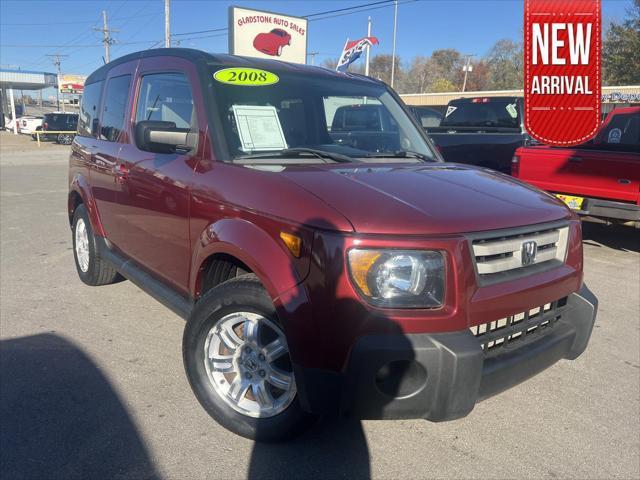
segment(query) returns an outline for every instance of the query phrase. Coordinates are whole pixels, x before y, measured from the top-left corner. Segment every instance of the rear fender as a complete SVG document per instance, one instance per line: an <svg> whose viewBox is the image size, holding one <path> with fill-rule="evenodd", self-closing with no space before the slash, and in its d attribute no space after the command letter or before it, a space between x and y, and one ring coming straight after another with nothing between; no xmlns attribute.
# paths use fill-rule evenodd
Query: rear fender
<svg viewBox="0 0 640 480"><path fill-rule="evenodd" d="M91 226L94 234L100 236L105 236L103 227L101 223L94 198L92 194L91 189L85 177L79 174L73 178L70 185L70 189L68 197L68 208L69 218L72 219L74 214L76 194L79 195L88 212L91 223Z"/></svg>

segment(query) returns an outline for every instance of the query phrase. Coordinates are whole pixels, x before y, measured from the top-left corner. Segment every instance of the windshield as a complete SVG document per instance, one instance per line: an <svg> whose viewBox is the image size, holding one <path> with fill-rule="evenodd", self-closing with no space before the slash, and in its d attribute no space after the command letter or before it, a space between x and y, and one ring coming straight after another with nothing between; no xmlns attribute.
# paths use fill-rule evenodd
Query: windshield
<svg viewBox="0 0 640 480"><path fill-rule="evenodd" d="M214 81L213 90L220 119L232 160L265 157L295 157L300 163L321 163L342 160L362 161L389 157L411 162L436 159L434 154L424 138L392 95L382 86L348 79L332 78L328 76L277 72L275 82L269 85L243 85Z"/></svg>
<svg viewBox="0 0 640 480"><path fill-rule="evenodd" d="M489 101L467 102L462 102L448 105L446 113L439 126L481 127L515 128L519 128L521 122L518 110L517 105L514 101L496 100Z"/></svg>

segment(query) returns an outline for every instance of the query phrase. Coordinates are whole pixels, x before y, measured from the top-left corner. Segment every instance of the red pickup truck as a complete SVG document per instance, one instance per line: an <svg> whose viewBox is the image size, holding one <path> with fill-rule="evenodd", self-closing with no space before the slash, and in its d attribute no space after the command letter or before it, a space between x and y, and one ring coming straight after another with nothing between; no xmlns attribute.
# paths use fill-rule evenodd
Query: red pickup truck
<svg viewBox="0 0 640 480"><path fill-rule="evenodd" d="M517 150L512 162L512 175L526 182L553 193L579 214L625 222L640 222L640 107L629 107L614 110L608 115L596 137L588 143L573 148L562 148L546 146L536 146L522 147Z"/></svg>

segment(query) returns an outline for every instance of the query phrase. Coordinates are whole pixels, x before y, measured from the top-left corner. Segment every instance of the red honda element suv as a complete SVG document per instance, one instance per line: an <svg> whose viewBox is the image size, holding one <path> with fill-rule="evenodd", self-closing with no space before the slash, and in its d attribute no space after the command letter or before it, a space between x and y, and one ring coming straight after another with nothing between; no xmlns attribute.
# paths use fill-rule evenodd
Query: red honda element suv
<svg viewBox="0 0 640 480"><path fill-rule="evenodd" d="M381 82L361 75L338 73L323 68L180 49L157 49L127 55L98 69L86 80L78 128L70 157L68 210L78 275L87 285L104 285L126 278L187 320L183 340L184 366L193 391L206 411L223 426L241 435L263 441L285 440L306 428L320 415L339 414L359 418L423 418L437 422L467 416L477 402L517 384L563 359L576 359L585 349L595 320L597 300L584 285L580 220L556 198L509 177L484 168L444 163L417 121L393 90ZM339 132L332 132L334 116L344 105L348 107ZM376 105L377 119L371 118L369 105Z"/></svg>

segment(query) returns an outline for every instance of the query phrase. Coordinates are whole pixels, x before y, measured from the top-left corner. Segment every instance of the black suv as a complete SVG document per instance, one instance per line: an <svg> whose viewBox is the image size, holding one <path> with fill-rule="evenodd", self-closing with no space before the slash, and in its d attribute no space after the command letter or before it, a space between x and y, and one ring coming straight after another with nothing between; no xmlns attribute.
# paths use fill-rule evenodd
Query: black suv
<svg viewBox="0 0 640 480"><path fill-rule="evenodd" d="M78 114L74 113L62 113L57 112L53 113L44 114L42 125L40 130L45 131L74 132L77 130L78 118ZM63 145L70 145L75 137L75 133L57 133L59 134L41 135L41 139L55 141Z"/></svg>

